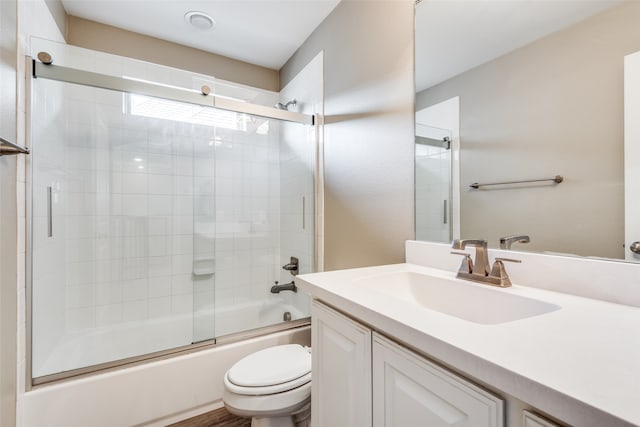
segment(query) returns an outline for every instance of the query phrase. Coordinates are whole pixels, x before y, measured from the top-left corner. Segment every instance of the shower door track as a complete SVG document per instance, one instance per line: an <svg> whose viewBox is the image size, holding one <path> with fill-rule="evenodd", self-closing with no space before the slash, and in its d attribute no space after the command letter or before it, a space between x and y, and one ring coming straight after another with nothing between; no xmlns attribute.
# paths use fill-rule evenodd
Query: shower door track
<svg viewBox="0 0 640 427"><path fill-rule="evenodd" d="M235 112L248 114L261 117L309 125L314 125L314 116L301 113L283 110L272 107L240 101L226 97L209 94L210 88L205 86L199 91L157 84L130 78L113 76L45 63L33 60L33 77L53 80L99 88L143 95Z"/></svg>
<svg viewBox="0 0 640 427"><path fill-rule="evenodd" d="M66 371L28 379L28 389L31 390L35 387L57 382L104 373L120 369L124 369L147 363L184 355L203 350L216 348L220 346L235 343L276 333L301 328L309 327L311 323L310 317L299 319L226 335L215 338L165 350L88 366Z"/></svg>

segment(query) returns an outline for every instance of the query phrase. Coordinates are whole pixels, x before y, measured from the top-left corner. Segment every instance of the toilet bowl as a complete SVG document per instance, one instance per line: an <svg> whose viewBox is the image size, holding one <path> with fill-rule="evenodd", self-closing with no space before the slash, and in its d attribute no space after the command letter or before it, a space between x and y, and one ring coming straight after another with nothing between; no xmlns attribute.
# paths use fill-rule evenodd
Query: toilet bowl
<svg viewBox="0 0 640 427"><path fill-rule="evenodd" d="M297 344L290 344L272 347L250 354L233 365L224 376L223 402L228 411L235 415L252 418L252 427L302 427L309 426L311 385L311 356L308 349Z"/></svg>

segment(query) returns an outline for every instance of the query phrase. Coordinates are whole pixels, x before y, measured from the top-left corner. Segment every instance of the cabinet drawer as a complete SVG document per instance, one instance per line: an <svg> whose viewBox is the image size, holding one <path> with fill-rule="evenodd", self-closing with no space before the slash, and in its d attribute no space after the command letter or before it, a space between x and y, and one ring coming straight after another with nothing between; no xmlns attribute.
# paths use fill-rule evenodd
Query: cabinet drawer
<svg viewBox="0 0 640 427"><path fill-rule="evenodd" d="M524 427L562 427L562 426L529 411L525 410L524 413Z"/></svg>
<svg viewBox="0 0 640 427"><path fill-rule="evenodd" d="M373 427L449 426L464 427L504 427L504 400L478 387L461 377L434 364L416 353L404 348L382 336L374 333L373 338Z"/></svg>

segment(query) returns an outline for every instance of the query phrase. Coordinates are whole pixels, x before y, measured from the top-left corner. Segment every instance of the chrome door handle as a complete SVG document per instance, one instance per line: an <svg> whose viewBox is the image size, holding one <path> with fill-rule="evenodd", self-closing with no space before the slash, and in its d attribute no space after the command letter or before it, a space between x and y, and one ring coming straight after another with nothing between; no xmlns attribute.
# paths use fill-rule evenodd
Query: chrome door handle
<svg viewBox="0 0 640 427"><path fill-rule="evenodd" d="M53 237L53 193L52 186L48 186L47 189L47 237Z"/></svg>
<svg viewBox="0 0 640 427"><path fill-rule="evenodd" d="M629 248L631 252L638 254L640 254L640 241L636 241L632 243L631 244Z"/></svg>

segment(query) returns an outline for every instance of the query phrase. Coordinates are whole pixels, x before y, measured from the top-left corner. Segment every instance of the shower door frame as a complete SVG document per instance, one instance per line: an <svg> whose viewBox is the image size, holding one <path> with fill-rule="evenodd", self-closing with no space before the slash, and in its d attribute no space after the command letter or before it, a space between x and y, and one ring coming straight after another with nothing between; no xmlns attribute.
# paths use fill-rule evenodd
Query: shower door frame
<svg viewBox="0 0 640 427"><path fill-rule="evenodd" d="M247 114L272 119L281 120L308 125L314 125L314 116L306 114L255 104L240 101L226 97L213 95L208 92L212 89L205 85L200 92L182 88L155 84L140 80L106 75L67 67L43 63L32 59L32 78L42 78L127 93L149 96L224 110Z"/></svg>
<svg viewBox="0 0 640 427"><path fill-rule="evenodd" d="M29 147L32 147L31 114L33 87L32 80L38 78L53 80L128 93L132 93L267 118L314 126L315 140L311 142L315 145L314 189L315 193L314 238L318 232L317 211L317 187L319 179L318 126L321 122L321 117L317 114L312 115L288 111L262 105L248 103L226 97L209 94L210 87L203 87L201 92L184 88L175 87L138 80L106 75L72 68L39 62L30 56L25 56L26 82L25 81L26 103L25 137ZM26 364L25 369L25 387L28 392L35 387L58 381L91 375L98 372L102 373L198 351L224 344L228 344L281 331L307 327L311 323L310 316L295 320L230 334L221 337L159 351L74 369L33 378L32 363L32 335L33 239L33 214L32 191L33 183L31 159L27 159L26 211L25 274L26 281L25 298L26 302L25 313L26 318L25 345ZM314 268L318 267L318 254L316 250L314 257ZM313 245L317 249L317 242Z"/></svg>

